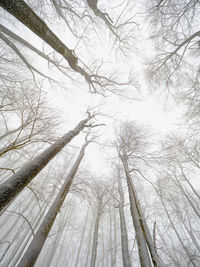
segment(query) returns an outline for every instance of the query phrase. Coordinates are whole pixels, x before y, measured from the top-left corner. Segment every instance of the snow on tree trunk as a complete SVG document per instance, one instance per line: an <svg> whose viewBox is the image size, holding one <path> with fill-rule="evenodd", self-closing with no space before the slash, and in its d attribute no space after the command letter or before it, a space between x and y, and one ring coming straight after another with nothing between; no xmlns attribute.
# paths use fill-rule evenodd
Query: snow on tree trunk
<svg viewBox="0 0 200 267"><path fill-rule="evenodd" d="M87 119L80 121L78 125L72 130L59 139L42 153L33 160L24 165L17 173L12 176L6 181L0 185L0 211L5 206L31 181L49 162L49 161L55 157L57 153L77 135L79 134L81 130L85 127L86 123L90 120L90 115Z"/></svg>
<svg viewBox="0 0 200 267"><path fill-rule="evenodd" d="M79 155L76 161L66 178L65 182L49 210L43 221L36 234L25 253L22 258L18 266L18 267L33 266L38 257L46 239L50 230L63 203L71 185L74 177L77 171L81 161L84 155L85 149L88 144L88 140L83 146L80 151Z"/></svg>
<svg viewBox="0 0 200 267"><path fill-rule="evenodd" d="M21 22L47 43L54 49L59 53L66 58L70 66L74 69L76 68L77 62L78 59L73 55L72 50L69 49L49 28L46 24L23 0L14 1L16 0L2 0L0 3L1 6Z"/></svg>

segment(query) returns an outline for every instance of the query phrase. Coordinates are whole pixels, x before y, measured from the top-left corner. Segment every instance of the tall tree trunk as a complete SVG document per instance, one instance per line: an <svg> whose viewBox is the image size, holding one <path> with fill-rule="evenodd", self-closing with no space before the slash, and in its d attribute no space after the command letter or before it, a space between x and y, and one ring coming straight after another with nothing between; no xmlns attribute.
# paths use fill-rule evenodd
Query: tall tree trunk
<svg viewBox="0 0 200 267"><path fill-rule="evenodd" d="M134 227L135 231L137 244L138 248L138 252L140 260L141 267L150 267L151 265L151 261L150 259L146 241L145 236L142 225L141 221L142 221L141 215L140 215L137 204L138 200L136 198L136 193L134 189L133 191L133 185L131 184L131 180L130 173L129 173L127 160L124 158L120 157L122 161L122 165L123 164L126 176L128 189L130 202L130 209Z"/></svg>
<svg viewBox="0 0 200 267"><path fill-rule="evenodd" d="M61 41L48 27L44 21L22 0L14 1L16 0L1 0L0 5L17 19L21 22L37 35L50 45L55 50L66 58L70 66L74 68L75 67L77 62L77 58L72 54L72 50L71 50L63 43Z"/></svg>
<svg viewBox="0 0 200 267"><path fill-rule="evenodd" d="M92 238L92 231L89 230L88 236L89 234L88 242L88 246L86 259L85 266L88 267L89 264L88 264L90 256L90 250ZM93 225L93 220L94 220L93 218L91 225Z"/></svg>
<svg viewBox="0 0 200 267"><path fill-rule="evenodd" d="M194 260L194 258L191 251L190 250L187 245L185 245L183 240L178 231L176 226L174 224L169 213L165 204L163 198L161 190L160 191L160 199L164 208L165 211L168 219L177 237L185 252L188 257L188 258L194 267L197 267L198 266Z"/></svg>
<svg viewBox="0 0 200 267"><path fill-rule="evenodd" d="M93 243L92 250L91 265L89 266L94 267L95 267L96 261L97 252L98 240L98 235L100 219L102 212L102 202L103 194L99 200L98 206L97 213L95 221L95 224L93 236Z"/></svg>
<svg viewBox="0 0 200 267"><path fill-rule="evenodd" d="M117 257L117 236L116 221L116 211L114 208L114 227L113 231L114 229L114 234L113 247L114 251L113 249L113 261L111 265L112 267L116 267Z"/></svg>
<svg viewBox="0 0 200 267"><path fill-rule="evenodd" d="M66 222L68 217L69 219L71 213L73 209L73 206L71 204L73 198L71 198L67 203L67 207L65 209L64 213L65 213L63 217L58 219L61 221L61 224L59 232L56 236L56 237L53 241L52 245L50 246L46 255L46 259L41 263L41 265L50 266L52 262L56 252L56 248L60 246L58 246L61 236L63 236L63 232L66 226L67 222ZM59 256L58 258L60 258Z"/></svg>
<svg viewBox="0 0 200 267"><path fill-rule="evenodd" d="M119 209L120 222L121 234L121 244L122 250L123 266L126 267L131 267L131 263L130 258L128 246L128 237L126 225L124 211L124 195L122 187L120 175L118 173L118 190L120 198Z"/></svg>
<svg viewBox="0 0 200 267"><path fill-rule="evenodd" d="M53 203L44 219L35 236L27 249L20 262L18 266L18 267L33 266L42 248L50 230L59 211L63 203L68 192L74 177L77 171L81 161L84 155L85 149L89 142L87 140L86 142L81 149L79 155L77 159L66 178L66 180L56 198Z"/></svg>
<svg viewBox="0 0 200 267"><path fill-rule="evenodd" d="M0 210L2 210L4 206L5 206L31 181L49 162L49 161L55 157L57 153L77 135L81 132L80 131L84 129L86 123L90 120L91 116L87 116L89 117L79 122L79 124L72 130L59 139L42 153L33 160L24 165L17 173L10 177L10 178L0 185Z"/></svg>

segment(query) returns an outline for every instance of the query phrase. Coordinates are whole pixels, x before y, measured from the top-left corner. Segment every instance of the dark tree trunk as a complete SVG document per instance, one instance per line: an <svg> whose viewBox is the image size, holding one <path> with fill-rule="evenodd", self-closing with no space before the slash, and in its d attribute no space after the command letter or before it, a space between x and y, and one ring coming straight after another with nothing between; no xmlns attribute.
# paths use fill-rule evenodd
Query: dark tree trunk
<svg viewBox="0 0 200 267"><path fill-rule="evenodd" d="M77 63L77 58L72 54L72 50L71 50L52 32L46 24L23 0L1 0L0 2L0 6L2 7L16 18L47 43L54 49L59 53L66 58L69 64L72 68L75 68Z"/></svg>

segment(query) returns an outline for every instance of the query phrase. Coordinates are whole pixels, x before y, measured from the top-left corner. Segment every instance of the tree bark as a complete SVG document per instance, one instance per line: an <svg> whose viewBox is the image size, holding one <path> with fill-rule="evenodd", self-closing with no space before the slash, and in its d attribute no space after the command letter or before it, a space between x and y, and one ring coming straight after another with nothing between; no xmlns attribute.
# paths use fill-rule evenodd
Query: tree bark
<svg viewBox="0 0 200 267"><path fill-rule="evenodd" d="M102 202L103 194L99 200L97 212L95 223L94 231L93 236L93 243L92 250L91 265L89 266L94 267L95 267L96 261L97 252L98 240L98 235L100 219L102 212Z"/></svg>
<svg viewBox="0 0 200 267"><path fill-rule="evenodd" d="M73 69L76 67L77 61L78 60L72 53L72 51L50 30L46 24L23 0L14 1L16 0L1 0L0 5L7 11L11 14L32 31L41 38L60 54L66 58L69 64Z"/></svg>
<svg viewBox="0 0 200 267"><path fill-rule="evenodd" d="M123 266L126 267L131 267L131 263L130 258L128 246L128 237L126 225L124 211L124 195L121 182L121 179L118 173L118 190L120 198L119 209L120 222L121 234L122 253L123 262Z"/></svg>
<svg viewBox="0 0 200 267"><path fill-rule="evenodd" d="M128 165L127 160L121 157L122 163L123 164L126 176L128 189L130 202L130 209L134 227L135 231L137 244L138 248L138 252L140 260L141 267L151 267L151 261L150 259L146 241L144 233L141 222L142 219L139 213L137 205L137 201L135 195L133 195L137 192L133 191L133 187L131 183L131 179L130 174L128 170Z"/></svg>
<svg viewBox="0 0 200 267"><path fill-rule="evenodd" d="M79 134L81 130L85 127L86 123L90 120L90 116L84 120L80 121L78 125L72 130L59 139L42 153L33 160L30 162L24 165L17 173L12 176L6 181L0 185L0 211L28 184L49 162L49 161L55 157L57 153L77 135Z"/></svg>
<svg viewBox="0 0 200 267"><path fill-rule="evenodd" d="M86 142L81 149L78 157L76 161L66 178L66 180L57 196L48 212L43 221L36 234L25 253L22 258L18 266L18 267L33 266L38 257L46 239L50 230L63 203L71 185L74 177L77 171L81 161L84 155L85 149L88 144L88 140Z"/></svg>

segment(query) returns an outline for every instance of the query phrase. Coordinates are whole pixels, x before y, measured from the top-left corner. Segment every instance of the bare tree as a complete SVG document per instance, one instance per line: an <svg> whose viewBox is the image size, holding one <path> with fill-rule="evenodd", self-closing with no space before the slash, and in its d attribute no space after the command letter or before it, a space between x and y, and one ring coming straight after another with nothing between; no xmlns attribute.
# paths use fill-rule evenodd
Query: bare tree
<svg viewBox="0 0 200 267"><path fill-rule="evenodd" d="M155 65L156 71L162 71L164 78L162 74L162 79L165 78L169 81L172 77L174 73L180 69L184 63L192 64L192 60L187 56L191 56L190 50L198 53L199 47L199 40L200 32L198 28L199 24L198 22L200 14L200 8L199 1L182 1L181 3L178 1L170 1L172 0L162 1L157 0L147 3L147 11L151 16L152 36L157 44L158 42L158 55L156 55ZM194 61L192 65L196 65ZM197 66L196 66L198 71L198 64Z"/></svg>
<svg viewBox="0 0 200 267"><path fill-rule="evenodd" d="M200 12L200 5L198 0L191 1L187 0L181 1L173 1L169 0L165 1L156 0L150 2L146 0L146 9L149 19L150 31L150 35L155 45L155 53L149 65L149 71L150 79L155 82L155 86L159 85L168 96L173 96L171 98L186 108L185 115L185 122L199 131L199 110L200 105L199 86L200 75L199 66L199 44L200 32L199 28Z"/></svg>
<svg viewBox="0 0 200 267"><path fill-rule="evenodd" d="M120 224L121 232L121 237L122 251L123 263L124 267L131 267L131 263L130 259L128 243L128 237L126 225L124 211L124 196L121 179L121 174L119 168L118 168L117 172L118 186L118 190L120 198L119 205Z"/></svg>
<svg viewBox="0 0 200 267"><path fill-rule="evenodd" d="M93 240L92 249L90 266L93 267L95 267L96 264L97 252L99 233L99 226L101 217L104 211L107 204L110 200L110 197L108 189L106 183L102 181L97 181L93 183L90 188L93 196L94 197L96 206L95 207L95 214L96 212L95 218L95 222L93 234Z"/></svg>
<svg viewBox="0 0 200 267"><path fill-rule="evenodd" d="M131 77L128 82L121 82L118 80L113 78L113 74L110 74L110 76L106 76L102 75L100 71L102 64L98 65L93 71L89 70L89 67L85 67L85 64L80 65L81 62L75 54L73 50L70 49L56 36L42 19L22 0L17 3L14 1L0 1L1 6L21 22L42 39L57 52L65 59L66 59L70 67L76 72L80 73L85 79L89 85L90 91L94 93L99 93L103 94L107 90L111 92L116 92L116 86L126 86L134 83ZM16 53L29 69L38 72L37 69L33 68L23 55L22 55L18 49L4 34L0 33L1 39ZM26 42L22 41L22 38L19 38L3 27L1 27L1 31L3 30L7 34L16 40L22 42L27 48L27 46L36 52L36 50ZM42 55L43 58L47 59L46 55ZM41 54L37 49L37 54Z"/></svg>
<svg viewBox="0 0 200 267"><path fill-rule="evenodd" d="M145 217L144 217L140 202L131 176L131 172L138 172L140 168L141 162L148 166L148 158L150 158L150 153L145 151L144 147L148 148L148 143L147 138L149 134L145 128L140 125L133 123L127 122L122 125L117 136L116 143L118 155L122 163L124 170L126 176L128 189L130 202L130 208L134 226L135 230L139 256L141 266L151 266L151 259L155 267L156 266L160 266L160 261L157 254ZM131 164L133 168L131 170Z"/></svg>
<svg viewBox="0 0 200 267"><path fill-rule="evenodd" d="M83 158L85 151L86 146L90 143L87 140L86 142L82 147L80 151L79 155L77 159L66 178L66 180L62 187L53 204L50 208L42 223L37 232L31 243L23 256L18 266L33 266L41 250L49 232L58 213L63 203L68 192L75 175L77 171L81 161Z"/></svg>
<svg viewBox="0 0 200 267"><path fill-rule="evenodd" d="M2 98L0 112L0 119L2 127L0 133L1 148L0 149L0 156L4 155L10 151L17 150L26 146L32 143L52 141L54 136L53 132L53 128L57 125L57 117L55 111L49 107L46 103L46 99L41 89L35 87L29 83L29 85L26 81L17 83L11 81L7 84L4 83L2 90L0 93ZM11 125L10 118L12 116L13 122Z"/></svg>
<svg viewBox="0 0 200 267"><path fill-rule="evenodd" d="M79 122L79 124L72 130L59 139L42 153L38 156L32 161L26 164L15 174L6 181L5 182L1 184L0 189L1 209L11 201L29 182L39 173L58 152L77 135L86 127L93 127L92 123L87 124L93 117L94 119L94 113L92 116L89 112L88 117L85 119Z"/></svg>

